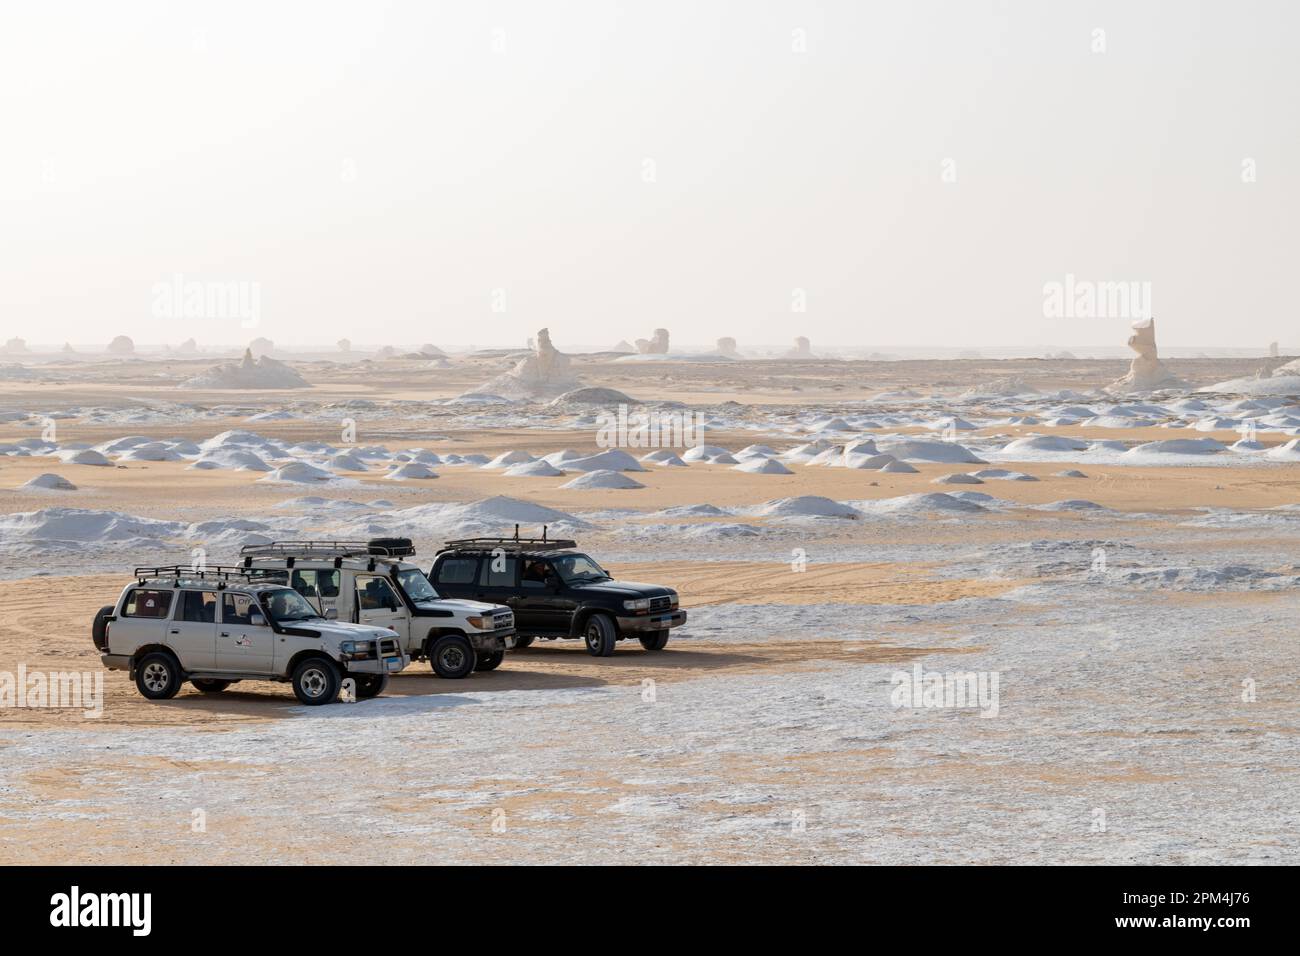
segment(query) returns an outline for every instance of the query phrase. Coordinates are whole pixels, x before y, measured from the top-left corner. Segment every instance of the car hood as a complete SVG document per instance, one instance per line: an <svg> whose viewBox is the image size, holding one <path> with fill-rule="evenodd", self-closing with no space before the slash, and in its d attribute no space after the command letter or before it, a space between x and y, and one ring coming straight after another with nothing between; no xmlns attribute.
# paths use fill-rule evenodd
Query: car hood
<svg viewBox="0 0 1300 956"><path fill-rule="evenodd" d="M624 599L647 598L671 595L675 592L671 589L660 585L620 580L612 580L588 584L571 586L572 591L582 594L595 594L615 596Z"/></svg>
<svg viewBox="0 0 1300 956"><path fill-rule="evenodd" d="M290 632L311 632L323 638L328 638L342 641L347 640L360 640L398 637L397 633L391 629L367 625L316 619L294 623L284 628Z"/></svg>
<svg viewBox="0 0 1300 956"><path fill-rule="evenodd" d="M415 602L415 607L419 610L430 611L449 610L467 614L474 614L478 615L507 612L511 610L508 606L493 604L467 599L461 599L441 598L443 599Z"/></svg>

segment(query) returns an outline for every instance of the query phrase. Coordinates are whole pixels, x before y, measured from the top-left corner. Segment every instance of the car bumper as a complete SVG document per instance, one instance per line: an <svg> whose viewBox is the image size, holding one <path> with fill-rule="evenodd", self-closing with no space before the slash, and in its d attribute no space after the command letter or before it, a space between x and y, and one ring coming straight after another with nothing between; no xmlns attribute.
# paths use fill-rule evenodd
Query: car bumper
<svg viewBox="0 0 1300 956"><path fill-rule="evenodd" d="M404 654L399 657L387 657L376 660L370 660L348 661L344 663L348 673L371 674L388 674L400 672L410 663L410 657Z"/></svg>
<svg viewBox="0 0 1300 956"><path fill-rule="evenodd" d="M105 653L101 655L101 661L106 668L116 670L130 670L131 666L131 659L129 655L117 655Z"/></svg>
<svg viewBox="0 0 1300 956"><path fill-rule="evenodd" d="M647 632L675 628L685 623L687 618L686 611L679 609L670 612L631 616L619 616L617 620L620 632Z"/></svg>
<svg viewBox="0 0 1300 956"><path fill-rule="evenodd" d="M474 650L478 652L493 653L507 650L514 647L515 642L516 628L510 627L508 628L501 628L494 631L478 631L470 633L468 637Z"/></svg>

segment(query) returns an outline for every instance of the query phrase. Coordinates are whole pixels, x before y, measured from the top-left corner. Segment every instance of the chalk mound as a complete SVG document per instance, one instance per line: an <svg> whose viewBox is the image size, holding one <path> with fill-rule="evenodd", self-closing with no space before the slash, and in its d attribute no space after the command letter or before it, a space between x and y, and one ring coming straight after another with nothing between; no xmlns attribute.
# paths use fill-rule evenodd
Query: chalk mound
<svg viewBox="0 0 1300 956"><path fill-rule="evenodd" d="M822 496L797 496L771 500L753 508L752 513L759 516L780 517L825 517L855 519L861 517L860 512L850 506Z"/></svg>
<svg viewBox="0 0 1300 956"><path fill-rule="evenodd" d="M337 471L364 472L368 470L368 464L355 452L348 452L335 455L328 459L329 467Z"/></svg>
<svg viewBox="0 0 1300 956"><path fill-rule="evenodd" d="M1201 439L1179 439L1155 441L1138 445L1124 452L1121 457L1130 458L1169 454L1184 455L1199 455L1220 453L1227 450L1227 446L1213 439L1205 438Z"/></svg>
<svg viewBox="0 0 1300 956"><path fill-rule="evenodd" d="M792 471L775 459L756 456L741 462L733 466L733 470L754 474L773 475L792 475Z"/></svg>
<svg viewBox="0 0 1300 956"><path fill-rule="evenodd" d="M944 493L922 493L860 503L862 508L871 512L892 515L922 515L937 512L978 513L988 511L981 504Z"/></svg>
<svg viewBox="0 0 1300 956"><path fill-rule="evenodd" d="M142 518L119 512L65 508L60 507L0 516L0 538L47 545L130 541L138 539L165 539L179 536L184 526L179 523Z"/></svg>
<svg viewBox="0 0 1300 956"><path fill-rule="evenodd" d="M64 491L74 491L78 488L69 480L59 475L51 473L44 473L31 479L20 486L20 490L39 491L47 490Z"/></svg>
<svg viewBox="0 0 1300 956"><path fill-rule="evenodd" d="M845 454L843 462L843 466L847 468L869 470L879 470L898 461L894 456L887 454L859 455L849 455Z"/></svg>
<svg viewBox="0 0 1300 956"><path fill-rule="evenodd" d="M160 442L150 442L130 448L118 457L118 461L135 461L160 462L181 460L184 456L168 444Z"/></svg>
<svg viewBox="0 0 1300 956"><path fill-rule="evenodd" d="M945 463L968 463L983 464L987 463L961 444L953 442L913 439L877 443L880 452L891 455L900 460Z"/></svg>
<svg viewBox="0 0 1300 956"><path fill-rule="evenodd" d="M1078 499L1068 499L1037 506L1038 510L1051 511L1065 511L1070 512L1107 510L1102 505L1088 500Z"/></svg>
<svg viewBox="0 0 1300 956"><path fill-rule="evenodd" d="M309 483L335 480L336 476L330 472L305 462L295 461L286 464L276 469L264 477L257 480L272 482Z"/></svg>
<svg viewBox="0 0 1300 956"><path fill-rule="evenodd" d="M225 470L269 472L273 467L255 453L241 446L224 446L208 452L187 467L187 469L204 470Z"/></svg>
<svg viewBox="0 0 1300 956"><path fill-rule="evenodd" d="M510 477L557 477L562 476L564 472L547 461L540 459L534 461L522 462L510 466L504 471L504 475Z"/></svg>
<svg viewBox="0 0 1300 956"><path fill-rule="evenodd" d="M645 487L641 483L619 471L605 470L595 470L584 473L560 486L564 489L636 489Z"/></svg>
<svg viewBox="0 0 1300 956"><path fill-rule="evenodd" d="M615 389L599 387L582 387L564 393L547 403L548 407L564 407L586 405L594 406L615 407L619 405L633 405L640 404L638 400L634 399Z"/></svg>
<svg viewBox="0 0 1300 956"><path fill-rule="evenodd" d="M222 364L181 383L178 387L185 388L220 389L286 389L309 388L310 384L289 366L266 355L254 359L251 349L247 349L241 361Z"/></svg>
<svg viewBox="0 0 1300 956"><path fill-rule="evenodd" d="M985 480L1001 480L1034 481L1039 480L1034 476L1020 472L997 468L979 470L971 473L974 477Z"/></svg>
<svg viewBox="0 0 1300 956"><path fill-rule="evenodd" d="M939 484L956 484L979 485L984 483L983 480L973 475L961 473L953 473L933 479L932 483Z"/></svg>
<svg viewBox="0 0 1300 956"><path fill-rule="evenodd" d="M632 455L619 449L609 449L598 454L580 458L564 460L560 466L564 469L591 472L608 470L630 472L643 472L648 471Z"/></svg>
<svg viewBox="0 0 1300 956"><path fill-rule="evenodd" d="M438 477L435 471L426 464L418 462L408 462L393 469L382 477L387 480L426 479L433 479Z"/></svg>
<svg viewBox="0 0 1300 956"><path fill-rule="evenodd" d="M669 517L673 518L686 517L715 517L728 515L732 513L707 503L700 503L691 505L673 506L655 513L655 517Z"/></svg>
<svg viewBox="0 0 1300 956"><path fill-rule="evenodd" d="M701 461L708 461L718 457L730 454L728 450L720 446L701 444L690 448L681 456L686 462Z"/></svg>
<svg viewBox="0 0 1300 956"><path fill-rule="evenodd" d="M905 462L896 460L891 460L878 469L882 473L905 474L914 474L918 473L918 469Z"/></svg>
<svg viewBox="0 0 1300 956"><path fill-rule="evenodd" d="M1087 442L1059 435L1039 435L1015 439L1002 448L1002 453L1011 453L1029 451L1068 452L1088 450L1089 446Z"/></svg>
<svg viewBox="0 0 1300 956"><path fill-rule="evenodd" d="M503 469L516 464L531 462L537 459L528 452L517 450L505 451L480 467L487 469Z"/></svg>
<svg viewBox="0 0 1300 956"><path fill-rule="evenodd" d="M67 450L58 452L57 456L63 463L99 467L112 466L113 462L102 453L93 449L81 449L77 450Z"/></svg>
<svg viewBox="0 0 1300 956"><path fill-rule="evenodd" d="M1055 473L1056 478L1057 477L1082 479L1087 477L1087 475L1081 471L1076 469L1068 469Z"/></svg>
<svg viewBox="0 0 1300 956"><path fill-rule="evenodd" d="M1266 452L1265 456L1271 459L1291 461L1300 461L1300 438L1289 440L1285 444L1273 448Z"/></svg>

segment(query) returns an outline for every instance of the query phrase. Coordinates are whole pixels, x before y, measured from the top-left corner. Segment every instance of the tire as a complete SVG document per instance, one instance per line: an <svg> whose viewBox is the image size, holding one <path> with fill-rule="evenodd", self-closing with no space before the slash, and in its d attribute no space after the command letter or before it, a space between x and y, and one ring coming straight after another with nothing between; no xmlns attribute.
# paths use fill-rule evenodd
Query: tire
<svg viewBox="0 0 1300 956"><path fill-rule="evenodd" d="M477 656L476 671L491 671L496 669L502 662L505 655L505 651L497 651L490 653L479 653Z"/></svg>
<svg viewBox="0 0 1300 956"><path fill-rule="evenodd" d="M607 657L613 654L617 639L617 630L615 624L607 615L597 613L588 618L584 626L584 641L589 655L600 657Z"/></svg>
<svg viewBox="0 0 1300 956"><path fill-rule="evenodd" d="M380 695L388 687L389 678L388 674L357 674L352 676L355 682L355 690L357 700L371 699Z"/></svg>
<svg viewBox="0 0 1300 956"><path fill-rule="evenodd" d="M146 698L152 700L167 700L175 697L182 685L182 675L179 663L172 654L161 652L154 652L147 655L138 662L135 671L135 679L138 690Z"/></svg>
<svg viewBox="0 0 1300 956"><path fill-rule="evenodd" d="M232 681L216 679L192 679L190 682L196 689L205 693L218 693L223 691L231 685Z"/></svg>
<svg viewBox="0 0 1300 956"><path fill-rule="evenodd" d="M429 654L431 665L435 673L440 677L446 679L461 679L471 676L477 664L477 656L466 637L457 633L443 636L435 640Z"/></svg>
<svg viewBox="0 0 1300 956"><path fill-rule="evenodd" d="M670 632L667 628L662 630L650 632L639 636L640 643L648 651L658 651L663 650L669 640Z"/></svg>
<svg viewBox="0 0 1300 956"><path fill-rule="evenodd" d="M528 648L534 643L535 637L533 636L527 636L523 637L516 637L516 641L514 646L514 650L519 650Z"/></svg>
<svg viewBox="0 0 1300 956"><path fill-rule="evenodd" d="M115 607L110 605L99 609L94 616L92 624L92 637L95 647L100 650L105 650L107 642L107 617L114 613Z"/></svg>
<svg viewBox="0 0 1300 956"><path fill-rule="evenodd" d="M339 668L333 661L323 657L311 657L300 663L294 670L291 681L295 695L302 704L312 706L331 703L337 699L341 683Z"/></svg>

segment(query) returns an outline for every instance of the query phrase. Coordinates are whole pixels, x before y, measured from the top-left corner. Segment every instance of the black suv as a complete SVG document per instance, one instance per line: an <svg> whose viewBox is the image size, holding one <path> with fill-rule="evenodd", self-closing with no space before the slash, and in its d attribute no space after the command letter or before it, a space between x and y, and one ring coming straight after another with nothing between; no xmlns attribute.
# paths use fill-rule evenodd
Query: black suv
<svg viewBox="0 0 1300 956"><path fill-rule="evenodd" d="M591 655L610 656L618 641L635 635L646 650L662 650L668 642L670 629L686 622L686 612L680 609L676 591L659 585L615 581L594 559L577 550L575 541L543 538L516 538L472 538L449 541L438 553L428 577L439 593L447 597L475 599L509 606L514 612L518 648L528 647L536 638L583 638Z"/></svg>

